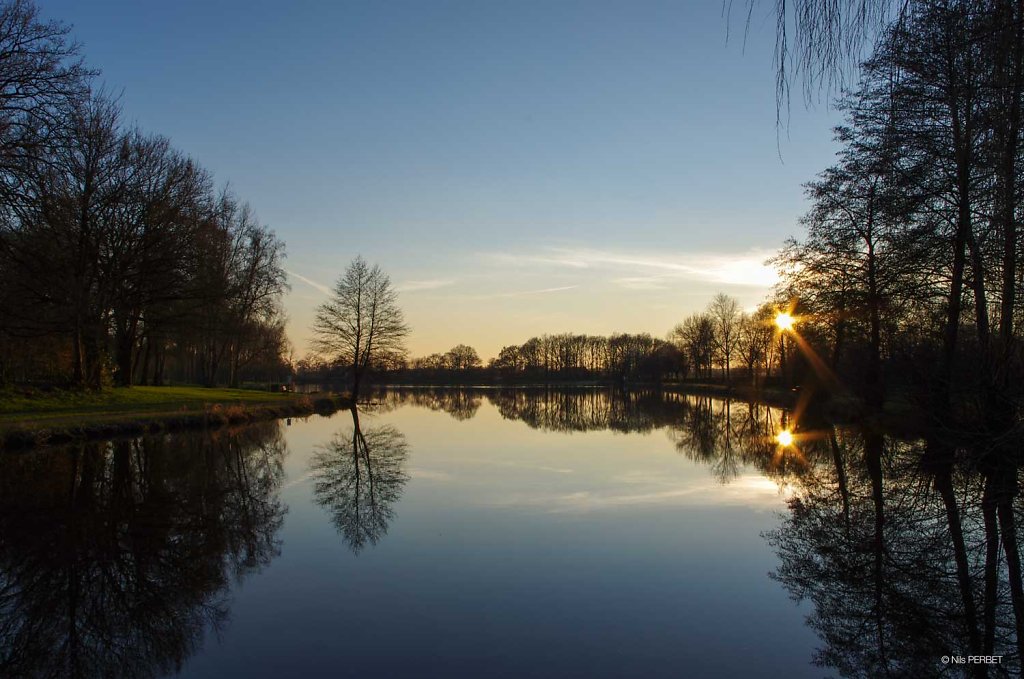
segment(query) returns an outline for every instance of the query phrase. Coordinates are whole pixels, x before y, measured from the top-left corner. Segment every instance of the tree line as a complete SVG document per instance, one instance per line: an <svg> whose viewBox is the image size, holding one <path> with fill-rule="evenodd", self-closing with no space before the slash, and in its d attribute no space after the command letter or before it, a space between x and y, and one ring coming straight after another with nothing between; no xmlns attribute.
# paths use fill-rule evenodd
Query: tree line
<svg viewBox="0 0 1024 679"><path fill-rule="evenodd" d="M378 381L447 384L486 383L550 383L567 382L656 383L685 380L734 382L734 378L758 386L775 373L784 373L786 338L778 332L774 321L779 307L767 301L751 313L743 312L735 298L718 293L703 312L692 314L670 331L664 340L647 333L617 333L608 336L572 333L546 334L517 345L506 345L485 364L476 349L461 342L446 352L410 359L404 342L410 332L389 277L378 267L357 256L336 283L328 299L318 307L313 329L313 352L296 363L296 376L299 381L327 384L345 384L356 397L368 374Z"/></svg>
<svg viewBox="0 0 1024 679"><path fill-rule="evenodd" d="M783 339L775 328L776 304L765 302L752 312L742 311L736 299L724 294L717 294L704 311L692 314L674 327L664 339L645 333L618 333L605 336L569 333L549 334L531 338L522 344L503 346L497 355L484 364L475 349L464 344L457 345L447 352L381 366L383 375L392 380L433 381L537 382L542 383L583 381L660 383L666 381L692 381L762 385L767 378L774 379L779 370Z"/></svg>
<svg viewBox="0 0 1024 679"><path fill-rule="evenodd" d="M835 130L840 149L835 163L806 187L812 206L804 220L805 236L789 241L776 262L784 276L780 293L799 301L800 334L840 379L857 390L869 406L879 409L895 388L917 396L940 423L996 432L1006 431L1016 423L1023 379L1020 328L1024 306L1020 293L1022 158L1021 100L1024 90L1024 5L1002 0L987 2L911 2L879 29L872 53L861 67L859 81L839 100L846 122ZM823 18L808 28L821 39L835 37ZM874 2L865 5L882 10L890 3Z"/></svg>
<svg viewBox="0 0 1024 679"><path fill-rule="evenodd" d="M147 133L126 123L116 97L96 85L96 72L86 67L66 25L42 19L30 0L9 0L0 5L0 383L42 381L93 388L112 382L123 386L181 381L238 385L245 377L280 378L287 349L281 298L287 284L283 268L284 244L229 189L216 187L211 174L161 136Z"/></svg>
<svg viewBox="0 0 1024 679"><path fill-rule="evenodd" d="M820 519L835 509L810 497L794 509L794 539L777 540L785 567L779 576L796 595L812 599L818 611L811 624L833 639L856 639L856 627L871 618L876 639L902 639L909 620L950 619L968 654L1007 653L1024 658L1024 593L1019 536L1021 405L1024 364L1021 346L1022 298L1021 200L1024 189L1021 110L1024 93L1024 4L1007 0L902 2L894 15L884 13L897 2L835 2L831 16L811 11L800 40L811 62L823 63L813 46L849 44L838 36L852 15L879 17L870 55L860 68L858 83L840 98L846 122L835 130L840 149L835 163L807 186L812 205L804 221L805 237L791 240L776 260L783 274L780 292L797 300L800 337L819 366L859 393L870 411L880 411L897 392L922 406L932 425L903 466L927 471L940 530L910 563L892 560L894 542L906 555L911 542L891 529L907 523L898 513L905 501L886 508L881 492L886 463L898 446L883 444L877 432L866 432L864 457L871 484L873 523L863 534L869 549L857 554L831 538L855 534ZM894 671L892 658L909 658L911 648L832 643L821 658L849 675ZM928 577L939 547L951 558L943 571L957 576L933 597ZM855 514L844 468L822 493L830 502L838 486L845 517ZM814 583L820 564L829 573L851 573L869 586L857 592L845 582ZM828 559L837 554L853 553L873 570L870 579ZM981 474L962 487L959 462ZM897 574L916 573L904 594ZM938 645L917 656L922 667L931 660ZM932 603L954 601L950 616ZM920 496L921 483L908 488L908 497ZM1008 644L999 641L1006 628L1012 630ZM852 622L837 633L836 619ZM972 498L969 507L957 505L963 496ZM855 35L869 35L854 22Z"/></svg>
<svg viewBox="0 0 1024 679"><path fill-rule="evenodd" d="M480 382L535 382L546 383L579 381L630 380L656 381L677 377L682 364L679 350L670 342L644 334L618 334L606 336L563 333L531 338L521 345L509 345L502 348L498 355L484 364L475 348L460 343L448 351L410 360L400 354L387 354L371 362L368 368L378 382L426 382L454 384ZM352 383L351 351L341 360L333 360L329 357L308 357L297 364L299 380Z"/></svg>
<svg viewBox="0 0 1024 679"><path fill-rule="evenodd" d="M835 130L840 149L834 164L806 186L811 206L802 223L804 234L787 242L774 261L782 280L765 304L752 313L743 313L729 297L717 296L705 311L686 318L664 340L635 333L602 337L577 334L548 335L504 347L486 367L468 346L408 362L403 351L392 351L359 367L407 378L537 380L614 379L623 381L673 378L737 382L737 372L750 381L810 382L859 395L870 411L879 411L893 394L924 406L936 425L972 432L1005 432L1016 426L1024 379L1020 329L1024 306L1018 290L1022 284L1020 211L1023 177L1021 100L1024 95L1024 7L1006 0L899 3L851 0L835 3L831 14L812 2L800 2L795 45L802 51L797 61L814 82L872 38L856 84L839 97L846 121ZM794 18L780 5L780 26Z"/></svg>

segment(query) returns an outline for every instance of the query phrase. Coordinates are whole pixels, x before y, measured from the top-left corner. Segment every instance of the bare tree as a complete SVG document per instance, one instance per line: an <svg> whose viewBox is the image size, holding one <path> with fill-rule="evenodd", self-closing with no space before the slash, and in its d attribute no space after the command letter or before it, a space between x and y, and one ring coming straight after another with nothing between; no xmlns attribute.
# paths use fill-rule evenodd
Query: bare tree
<svg viewBox="0 0 1024 679"><path fill-rule="evenodd" d="M102 254L112 252L111 237L118 209L124 202L127 152L119 126L120 109L116 103L101 93L80 101L67 114L67 125L54 135L45 159L26 158L18 171L18 191L4 196L5 219L0 230L3 254L17 274L9 281L19 287L17 295L25 304L6 310L6 326L23 335L59 332L66 334L71 344L73 382L79 385L100 386L112 281L110 267L104 265Z"/></svg>
<svg viewBox="0 0 1024 679"><path fill-rule="evenodd" d="M740 314L739 305L735 299L723 293L718 293L713 299L708 308L708 312L713 320L714 326L714 343L720 366L724 369L725 383L730 383L731 374L730 369L735 350Z"/></svg>
<svg viewBox="0 0 1024 679"><path fill-rule="evenodd" d="M770 304L764 303L752 314L741 314L738 323L736 350L739 357L745 366L751 383L756 386L758 382L757 378L759 367L766 376L769 372L774 334L773 318L774 312Z"/></svg>
<svg viewBox="0 0 1024 679"><path fill-rule="evenodd" d="M376 265L371 267L361 256L357 256L336 283L330 299L318 306L312 331L314 332L313 348L338 363L348 366L351 372L352 399L358 398L360 384L367 368L383 355L405 353L404 341L409 332L389 277Z"/></svg>
<svg viewBox="0 0 1024 679"><path fill-rule="evenodd" d="M714 322L707 313L698 313L687 317L684 321L673 328L669 335L669 340L675 344L681 351L689 357L688 363L693 367L694 377L697 379L710 377L714 343Z"/></svg>
<svg viewBox="0 0 1024 679"><path fill-rule="evenodd" d="M113 377L124 387L140 382L162 383L169 353L173 378L213 385L220 379L237 385L240 368L270 374L255 365L280 366L282 356L270 355L285 346L280 299L286 287L283 243L227 192L216 198L209 173L172 147L169 140L123 127L119 102L102 90L90 89L91 70L84 68L65 24L43 21L31 0L0 0L0 379L48 379L97 389Z"/></svg>
<svg viewBox="0 0 1024 679"><path fill-rule="evenodd" d="M84 66L79 54L79 45L69 38L70 27L57 21L41 21L37 7L29 0L9 0L0 4L0 166L7 172L14 160L25 155L38 156L40 142L65 125L69 102L80 99L87 94L87 83L95 73Z"/></svg>

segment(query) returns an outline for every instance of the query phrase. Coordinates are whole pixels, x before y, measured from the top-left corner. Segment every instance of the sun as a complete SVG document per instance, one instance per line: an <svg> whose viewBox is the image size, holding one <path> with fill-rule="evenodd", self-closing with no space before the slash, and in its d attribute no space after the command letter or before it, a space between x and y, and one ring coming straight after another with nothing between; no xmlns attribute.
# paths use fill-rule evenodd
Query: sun
<svg viewBox="0 0 1024 679"><path fill-rule="evenodd" d="M775 318L775 325L782 331L787 331L792 330L796 320L792 315L787 312L778 312Z"/></svg>
<svg viewBox="0 0 1024 679"><path fill-rule="evenodd" d="M792 445L794 441L794 435L789 429L783 429L776 434L776 440L778 444L784 447L787 447Z"/></svg>

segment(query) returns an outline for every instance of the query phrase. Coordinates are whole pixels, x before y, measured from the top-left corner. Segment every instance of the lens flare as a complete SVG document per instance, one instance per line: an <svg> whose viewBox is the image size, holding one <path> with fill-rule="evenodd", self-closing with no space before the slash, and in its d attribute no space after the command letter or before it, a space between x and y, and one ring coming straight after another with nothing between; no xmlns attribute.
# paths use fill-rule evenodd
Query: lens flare
<svg viewBox="0 0 1024 679"><path fill-rule="evenodd" d="M796 320L793 316L786 312L779 312L775 318L775 323L778 328L783 331L787 331L792 329L796 321Z"/></svg>
<svg viewBox="0 0 1024 679"><path fill-rule="evenodd" d="M789 429L780 430L776 435L776 440L778 444L784 447L787 447L792 445L794 441L794 435Z"/></svg>

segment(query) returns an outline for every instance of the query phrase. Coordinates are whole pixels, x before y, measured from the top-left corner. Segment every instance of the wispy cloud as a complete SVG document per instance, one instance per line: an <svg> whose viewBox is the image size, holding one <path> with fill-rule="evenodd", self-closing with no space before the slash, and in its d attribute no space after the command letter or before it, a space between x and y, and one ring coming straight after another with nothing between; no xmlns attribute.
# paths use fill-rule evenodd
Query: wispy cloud
<svg viewBox="0 0 1024 679"><path fill-rule="evenodd" d="M450 279L433 279L431 280L414 280L406 281L396 286L396 290L403 292L411 292L436 289L453 285L457 281Z"/></svg>
<svg viewBox="0 0 1024 679"><path fill-rule="evenodd" d="M560 474L571 474L574 470L570 468L549 466L545 465L538 465L528 462L508 460L478 460L476 464L492 465L504 467L518 468L548 472Z"/></svg>
<svg viewBox="0 0 1024 679"><path fill-rule="evenodd" d="M745 474L725 485L705 479L667 483L656 478L608 479L609 485L604 488L558 493L532 492L493 498L490 503L494 506L512 508L535 508L554 513L581 513L656 505L689 506L745 506L757 509L780 508L788 493L774 482L759 475Z"/></svg>
<svg viewBox="0 0 1024 679"><path fill-rule="evenodd" d="M414 468L409 471L410 477L439 481L449 481L454 479L453 475L447 472L435 470Z"/></svg>
<svg viewBox="0 0 1024 679"><path fill-rule="evenodd" d="M452 279L432 279L428 280L413 280L402 282L394 288L401 292L411 292L436 289L453 285L456 281ZM327 286L311 279L291 270L285 270L289 276L326 295L331 294L331 289Z"/></svg>
<svg viewBox="0 0 1024 679"><path fill-rule="evenodd" d="M492 296L499 297L515 297L547 294L575 289L581 287L578 285L568 285L566 286L562 286L539 289L520 291L502 293L498 293Z"/></svg>
<svg viewBox="0 0 1024 679"><path fill-rule="evenodd" d="M621 287L633 290L660 290L669 288L669 282L672 277L668 276L648 276L646 277L623 277L611 279L611 282Z"/></svg>
<svg viewBox="0 0 1024 679"><path fill-rule="evenodd" d="M609 282L624 288L638 290L665 289L686 280L726 285L758 287L770 287L778 280L775 271L764 262L776 253L770 250L756 249L733 253L721 252L658 253L618 252L606 250L575 248L548 248L534 253L491 253L482 256L496 263L520 267L524 266L607 273Z"/></svg>
<svg viewBox="0 0 1024 679"><path fill-rule="evenodd" d="M330 288L327 286L312 280L295 272L289 270L285 270L289 277L292 277L300 281L326 295L332 294Z"/></svg>
<svg viewBox="0 0 1024 679"><path fill-rule="evenodd" d="M572 285L513 291L502 291L473 294L461 294L448 296L448 298L466 300L481 300L510 299L524 297L538 296L562 292L580 288L581 285Z"/></svg>

